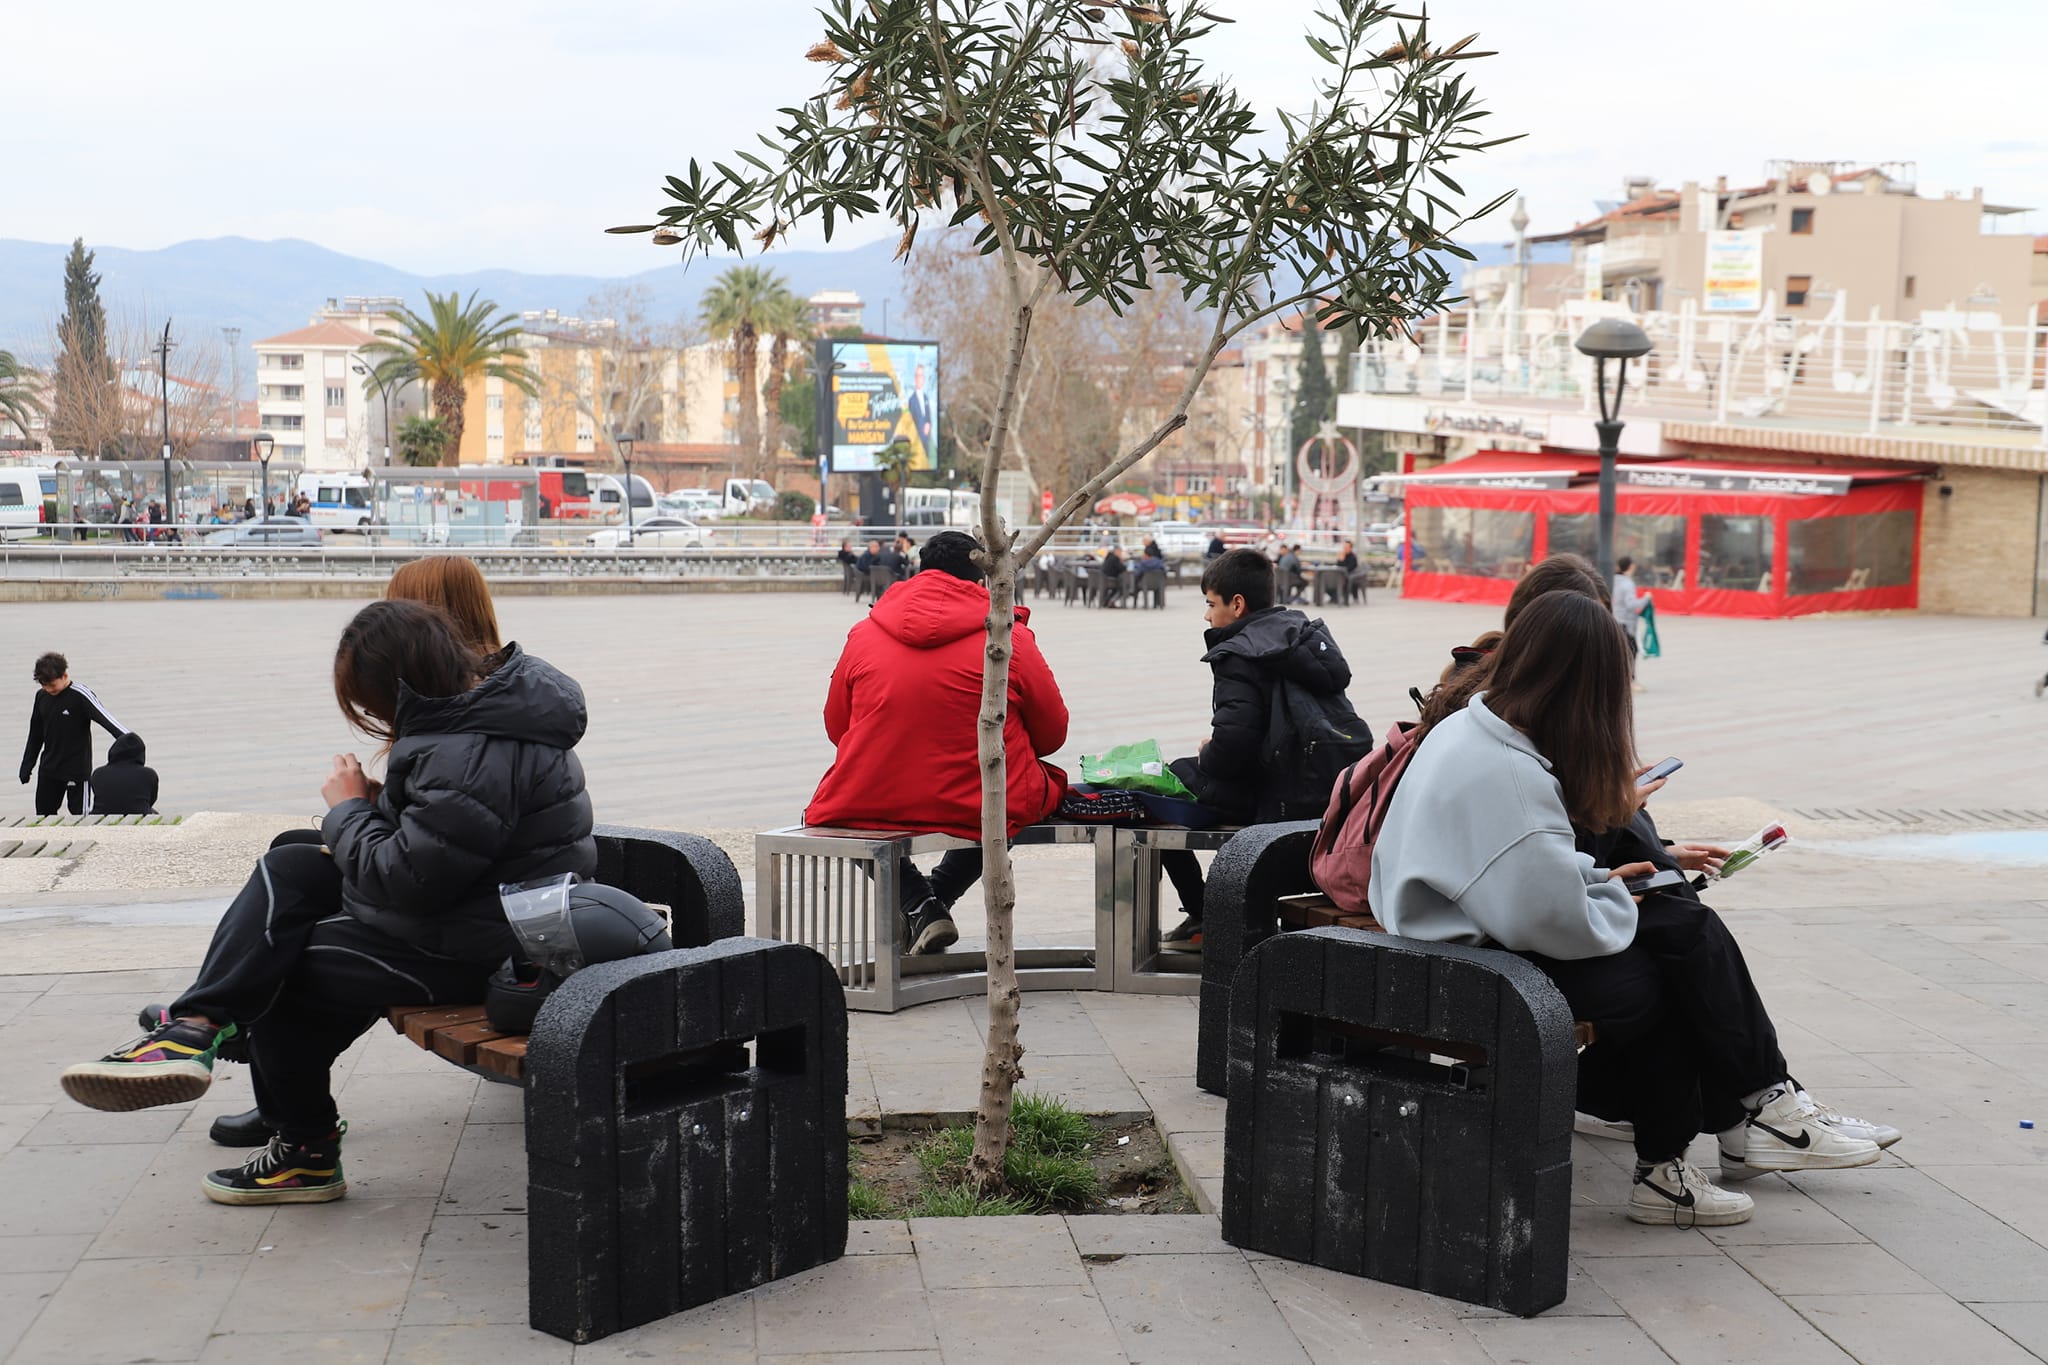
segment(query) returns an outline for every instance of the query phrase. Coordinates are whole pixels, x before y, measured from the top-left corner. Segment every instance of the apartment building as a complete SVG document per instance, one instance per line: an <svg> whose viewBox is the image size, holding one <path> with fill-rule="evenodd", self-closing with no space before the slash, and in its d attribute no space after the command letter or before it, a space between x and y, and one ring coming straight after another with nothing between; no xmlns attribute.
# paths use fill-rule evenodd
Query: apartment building
<svg viewBox="0 0 2048 1365"><path fill-rule="evenodd" d="M359 469L382 462L393 430L421 408L422 396L415 385L394 389L387 398L369 378L377 357L364 352L378 340L378 330L394 330L399 299L381 296L330 297L306 327L254 342L257 384L256 419L259 429L273 435L276 459L302 463L307 470Z"/></svg>
<svg viewBox="0 0 2048 1365"><path fill-rule="evenodd" d="M858 329L864 326L864 302L858 293L845 290L825 290L810 296L806 303L806 319L816 333L825 334L840 328L850 327Z"/></svg>

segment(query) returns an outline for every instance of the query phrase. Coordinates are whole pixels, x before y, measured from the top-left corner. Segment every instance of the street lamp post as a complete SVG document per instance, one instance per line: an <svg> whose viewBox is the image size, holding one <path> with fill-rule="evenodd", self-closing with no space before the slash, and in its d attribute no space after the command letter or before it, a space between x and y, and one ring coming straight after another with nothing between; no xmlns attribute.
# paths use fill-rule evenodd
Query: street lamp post
<svg viewBox="0 0 2048 1365"><path fill-rule="evenodd" d="M634 520L633 515L633 494L634 490L631 464L636 438L622 431L615 431L613 438L620 454L624 471L623 491L626 526L625 543L630 544L633 537Z"/></svg>
<svg viewBox="0 0 2048 1365"><path fill-rule="evenodd" d="M263 518L268 518L270 505L268 495L268 465L272 457L275 441L271 433L259 432L252 439L252 451L261 468L261 489L259 499Z"/></svg>
<svg viewBox="0 0 2048 1365"><path fill-rule="evenodd" d="M373 385L381 398L383 410L383 464L387 469L391 464L391 440L390 395L388 386L376 375L374 367L365 365L359 356L352 366L354 372L365 377L366 383Z"/></svg>
<svg viewBox="0 0 2048 1365"><path fill-rule="evenodd" d="M1597 567L1604 581L1611 582L1616 570L1614 555L1614 533L1618 444L1624 424L1620 418L1628 360L1651 352L1652 344L1645 332L1634 323L1617 318L1606 318L1594 323L1575 342L1576 349L1595 360L1595 384L1599 398L1601 417L1596 424L1600 457ZM1610 397L1606 376L1609 360L1615 361L1615 380Z"/></svg>

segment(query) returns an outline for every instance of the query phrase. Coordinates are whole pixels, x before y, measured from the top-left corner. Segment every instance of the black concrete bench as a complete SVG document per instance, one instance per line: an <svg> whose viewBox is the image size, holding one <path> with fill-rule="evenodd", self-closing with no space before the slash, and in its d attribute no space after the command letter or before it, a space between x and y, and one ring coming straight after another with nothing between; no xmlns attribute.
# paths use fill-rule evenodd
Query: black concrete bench
<svg viewBox="0 0 2048 1365"><path fill-rule="evenodd" d="M1230 1005L1222 1236L1233 1245L1519 1314L1532 1315L1563 1301L1567 1275L1576 1053L1572 1017L1561 994L1541 971L1513 953L1412 940L1357 929L1324 928L1266 936L1237 969Z"/></svg>
<svg viewBox="0 0 2048 1365"><path fill-rule="evenodd" d="M1236 834L1217 853L1210 868L1205 895L1196 1079L1200 1089L1220 1096L1226 1093L1228 1032L1232 989L1239 963L1260 942L1281 930L1282 898L1317 891L1307 866L1319 821L1300 821L1247 827Z"/></svg>

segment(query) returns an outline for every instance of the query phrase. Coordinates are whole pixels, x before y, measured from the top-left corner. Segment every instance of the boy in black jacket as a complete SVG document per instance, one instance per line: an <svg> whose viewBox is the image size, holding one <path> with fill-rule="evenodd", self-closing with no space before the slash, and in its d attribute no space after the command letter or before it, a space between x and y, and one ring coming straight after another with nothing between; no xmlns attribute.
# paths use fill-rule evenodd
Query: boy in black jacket
<svg viewBox="0 0 2048 1365"><path fill-rule="evenodd" d="M90 808L95 814L132 815L154 814L159 788L158 774L146 764L146 747L140 735L131 731L114 740L109 749L107 762L92 772L90 780Z"/></svg>
<svg viewBox="0 0 2048 1365"><path fill-rule="evenodd" d="M61 801L73 815L89 813L92 808L88 784L92 768L91 725L97 723L117 738L128 731L103 708L90 689L68 678L68 662L62 654L51 652L37 658L32 674L40 690L34 701L25 752L18 777L25 786L41 761L34 806L39 817L57 813Z"/></svg>
<svg viewBox="0 0 2048 1365"><path fill-rule="evenodd" d="M1200 584L1207 604L1204 660L1214 672L1211 733L1194 757L1175 760L1170 768L1200 803L1220 811L1229 823L1262 823L1317 814L1283 809L1281 787L1292 775L1268 761L1268 755L1294 754L1296 746L1276 730L1273 701L1280 682L1296 683L1328 710L1350 714L1344 692L1351 678L1349 667L1325 626L1294 609L1277 605L1274 564L1255 549L1239 548L1216 558L1205 570ZM1193 852L1169 851L1160 854L1163 868L1179 893L1186 920L1160 940L1163 945L1188 948L1201 943L1202 875Z"/></svg>

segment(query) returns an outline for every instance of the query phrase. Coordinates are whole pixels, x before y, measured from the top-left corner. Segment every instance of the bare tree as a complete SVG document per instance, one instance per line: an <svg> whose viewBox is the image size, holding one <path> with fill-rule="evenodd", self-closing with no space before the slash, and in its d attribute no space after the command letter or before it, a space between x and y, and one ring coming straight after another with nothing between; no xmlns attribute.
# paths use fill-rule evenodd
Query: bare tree
<svg viewBox="0 0 2048 1365"><path fill-rule="evenodd" d="M686 400L681 353L698 338L690 323L652 318L653 292L649 286L619 284L594 294L585 304L588 320L580 332L533 349L532 367L539 373L544 400L582 415L614 461L622 460L617 438L623 434L650 441L663 439ZM548 358L560 346L578 352L576 364L563 365Z"/></svg>

